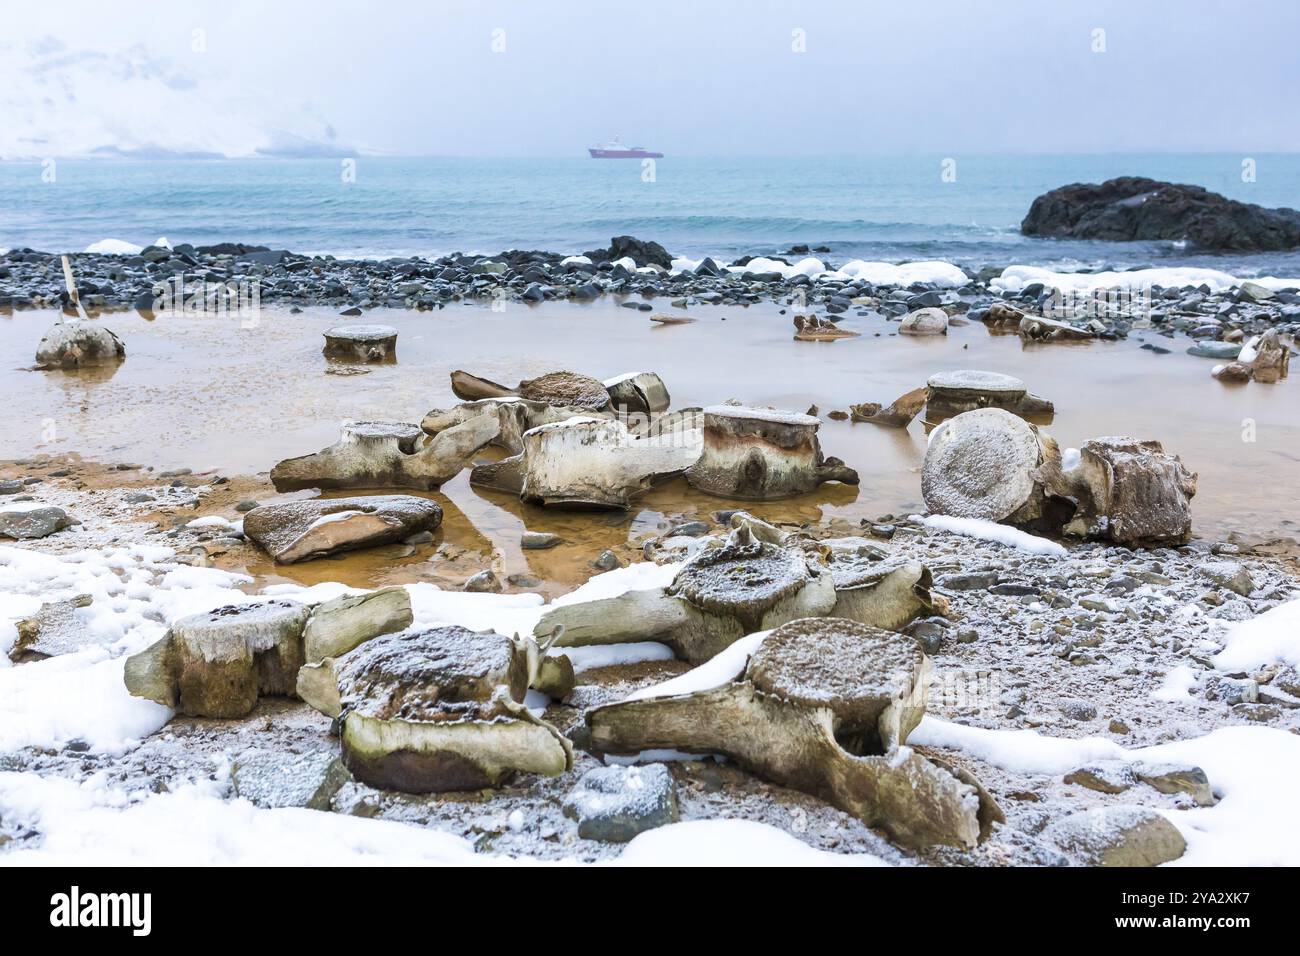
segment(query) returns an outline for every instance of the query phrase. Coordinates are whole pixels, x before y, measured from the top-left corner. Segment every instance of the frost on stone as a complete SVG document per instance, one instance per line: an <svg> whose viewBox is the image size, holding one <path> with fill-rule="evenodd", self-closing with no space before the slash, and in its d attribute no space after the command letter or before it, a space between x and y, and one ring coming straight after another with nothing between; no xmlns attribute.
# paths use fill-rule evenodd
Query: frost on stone
<svg viewBox="0 0 1300 956"><path fill-rule="evenodd" d="M904 744L924 713L930 661L904 636L832 617L788 622L764 636L740 677L717 686L680 695L629 700L592 709L587 718L593 746L605 753L631 753L659 749L723 754L744 768L771 781L817 795L909 847L942 844L970 847L988 835L994 823L1004 819L995 802L972 775L926 758Z"/></svg>
<svg viewBox="0 0 1300 956"><path fill-rule="evenodd" d="M425 530L433 531L441 522L442 510L436 503L423 498L403 494L327 499L315 499L264 505L247 512L243 525L245 534L280 563L293 563L343 551L393 542ZM319 519L345 512L355 512L344 519L321 523Z"/></svg>
<svg viewBox="0 0 1300 956"><path fill-rule="evenodd" d="M1035 491L1035 471L1043 461L1043 448L1035 428L1009 412L995 407L966 412L944 422L931 435L922 470L922 494L928 508L933 513L998 521L1007 519L1029 502Z"/></svg>
<svg viewBox="0 0 1300 956"><path fill-rule="evenodd" d="M620 766L598 767L586 772L563 801L563 812L578 822L579 838L614 842L628 842L640 832L677 821L679 815L675 783L667 767L661 763L641 766Z"/></svg>
<svg viewBox="0 0 1300 956"><path fill-rule="evenodd" d="M741 526L721 547L701 551L682 568L668 590L669 594L679 596L703 611L737 617L753 630L764 613L802 589L814 574L800 551L759 541L747 526Z"/></svg>

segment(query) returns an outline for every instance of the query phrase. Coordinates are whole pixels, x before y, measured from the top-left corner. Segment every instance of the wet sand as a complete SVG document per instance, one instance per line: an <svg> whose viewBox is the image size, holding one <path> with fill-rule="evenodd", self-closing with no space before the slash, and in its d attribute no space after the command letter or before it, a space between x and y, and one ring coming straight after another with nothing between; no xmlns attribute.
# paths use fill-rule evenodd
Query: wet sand
<svg viewBox="0 0 1300 956"><path fill-rule="evenodd" d="M694 307L691 324L662 326L610 299L590 304L509 305L504 311L456 303L434 313L376 309L355 320L317 309L296 314L264 309L258 326L244 329L236 319L194 317L147 320L132 312L102 318L127 344L127 361L115 369L73 373L28 371L38 339L58 317L52 312L21 312L0 318L0 398L7 410L0 433L0 460L76 453L89 460L263 477L275 461L332 444L343 419L385 418L418 422L429 409L453 405L448 373L459 367L508 384L555 368L570 368L601 377L644 368L661 373L678 408L735 399L800 411L820 407L822 448L860 471L860 487L829 485L805 498L750 506L768 520L801 523L907 513L921 508L919 471L927 437L922 421L904 430L825 420L826 413L866 401L889 402L943 369L978 368L1015 375L1058 407L1048 430L1065 448L1105 433L1158 438L1201 476L1193 512L1200 537L1295 535L1300 525L1300 408L1291 383L1225 386L1209 378L1212 361L1183 354L1191 340L1136 331L1127 342L1024 346L1016 335L993 335L980 323L952 328L947 337L908 338L880 316L840 318L862 336L829 343L793 342L791 320L774 305ZM587 563L608 548L628 561L641 542L676 522L737 504L699 495L678 479L652 491L629 513L571 513L523 505L512 496L471 488L464 473L432 496L447 510L436 561L387 549L288 568L249 566L262 579L343 580L356 585L406 580L455 583L488 565L502 575L527 574L565 591L593 573ZM356 320L399 328L397 364L366 366L366 374L328 375L321 331ZM524 529L559 532L567 544L551 552L521 552L518 541ZM1139 347L1144 340L1174 350L1160 356ZM1256 441L1242 441L1250 419ZM674 311L660 300L655 312Z"/></svg>

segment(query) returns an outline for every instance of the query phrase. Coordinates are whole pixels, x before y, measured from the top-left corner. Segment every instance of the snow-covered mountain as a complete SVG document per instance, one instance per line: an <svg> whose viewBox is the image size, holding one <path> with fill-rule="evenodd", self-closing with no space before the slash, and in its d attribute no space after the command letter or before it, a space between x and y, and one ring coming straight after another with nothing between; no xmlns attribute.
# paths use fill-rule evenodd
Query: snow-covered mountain
<svg viewBox="0 0 1300 956"><path fill-rule="evenodd" d="M196 52L191 64L156 55L140 43L116 50L70 48L57 38L48 36L29 43L0 43L0 160L95 156L156 158L167 157L327 156L354 153L356 148L341 141L330 123L306 105L289 101L272 91L245 88L239 77L226 74L218 57Z"/></svg>

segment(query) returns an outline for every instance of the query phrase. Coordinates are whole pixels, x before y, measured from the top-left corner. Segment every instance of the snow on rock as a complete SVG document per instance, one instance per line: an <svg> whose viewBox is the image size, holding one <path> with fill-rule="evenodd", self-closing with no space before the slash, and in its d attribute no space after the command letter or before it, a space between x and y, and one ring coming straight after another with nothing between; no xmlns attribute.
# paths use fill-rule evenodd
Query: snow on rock
<svg viewBox="0 0 1300 956"><path fill-rule="evenodd" d="M1224 671L1242 671L1255 669L1278 660L1300 668L1300 599L1294 599L1275 607L1255 618L1234 624L1228 632L1224 650L1212 659L1215 667Z"/></svg>
<svg viewBox="0 0 1300 956"><path fill-rule="evenodd" d="M1155 285L1171 288L1206 285L1215 293L1241 285L1244 280L1225 272L1206 268L1186 267L1155 268L1121 272L1065 273L1034 266L1010 266L989 283L991 290L1018 292L1034 282L1069 293L1091 291L1097 289L1117 289L1136 290ZM1248 280L1272 290L1300 286L1300 278L1261 277Z"/></svg>
<svg viewBox="0 0 1300 956"><path fill-rule="evenodd" d="M756 256L743 266L724 266L727 272L737 275L748 273L778 273L784 280L801 275L816 279L850 280L860 279L876 285L907 286L917 282L931 283L938 287L955 288L966 285L970 280L961 269L948 262L933 260L909 262L897 264L880 261L852 260L838 269L829 269L823 261L814 257L806 257L790 264L778 259ZM694 272L706 258L712 258L715 263L722 263L726 258L714 256L695 259L684 257L673 258L671 272Z"/></svg>
<svg viewBox="0 0 1300 956"><path fill-rule="evenodd" d="M1300 790L1300 736L1269 727L1225 726L1201 737L1129 750L1107 739L1092 737L1073 739L1048 737L1031 730L993 730L960 725L927 716L909 737L909 742L961 751L1009 771L1040 774L1060 774L1079 766L1106 760L1188 764L1202 767L1220 800L1215 806L1164 812L1188 842L1188 850L1174 865L1255 866L1300 865L1300 828L1294 827L1294 797Z"/></svg>
<svg viewBox="0 0 1300 956"><path fill-rule="evenodd" d="M84 252L91 254L122 255L138 255L144 247L115 238L107 238L88 245Z"/></svg>
<svg viewBox="0 0 1300 956"><path fill-rule="evenodd" d="M1065 547L1046 538L1030 534L1009 526L982 519L966 518L944 515L919 516L913 514L912 519L934 529L1003 544L1038 555L1053 556L1065 556L1068 552Z"/></svg>
<svg viewBox="0 0 1300 956"><path fill-rule="evenodd" d="M1171 669L1165 676L1161 687L1151 693L1151 697L1157 700L1172 702L1186 701L1190 692L1197 685L1197 678L1195 673L1188 665L1180 665Z"/></svg>
<svg viewBox="0 0 1300 956"><path fill-rule="evenodd" d="M733 680L743 672L751 655L756 651L771 630L754 633L740 639L704 663L683 674L664 682L641 689L628 696L627 701L681 695L714 688Z"/></svg>

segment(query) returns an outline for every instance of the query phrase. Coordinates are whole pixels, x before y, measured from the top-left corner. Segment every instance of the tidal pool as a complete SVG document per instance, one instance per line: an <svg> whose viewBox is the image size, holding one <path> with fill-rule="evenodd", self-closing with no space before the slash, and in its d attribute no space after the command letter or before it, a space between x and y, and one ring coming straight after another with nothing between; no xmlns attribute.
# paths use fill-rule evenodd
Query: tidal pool
<svg viewBox="0 0 1300 956"><path fill-rule="evenodd" d="M661 325L609 298L592 304L509 305L502 311L458 303L433 312L378 309L351 320L325 309L264 309L252 328L233 318L161 317L149 321L133 311L98 317L124 340L128 357L119 367L73 373L30 371L37 341L58 316L52 312L19 312L0 318L0 398L6 409L0 434L0 460L75 453L86 459L245 475L264 474L278 459L314 451L336 440L343 419L419 420L430 409L454 404L448 373L459 368L505 383L566 367L602 378L642 368L659 372L671 391L674 409L733 399L799 411L820 409L822 448L860 472L861 486L826 485L813 496L746 507L771 521L801 521L903 514L922 508L919 471L926 444L926 425L918 419L906 430L826 420L826 413L866 401L889 402L939 371L972 368L1012 374L1056 405L1056 418L1045 428L1066 448L1106 433L1158 439L1200 476L1193 511L1199 537L1295 535L1300 521L1300 408L1293 381L1228 387L1209 377L1213 361L1184 354L1191 340L1138 330L1127 341L1024 346L1017 335L993 335L980 323L954 327L947 336L919 338L896 335L897 324L877 315L840 317L862 336L826 343L794 342L791 318L776 305L692 307L690 324ZM605 548L625 546L681 520L738 504L700 495L678 479L653 490L629 514L555 511L524 505L509 495L473 489L464 473L432 496L447 509L443 540L508 574L528 573L563 591L592 573L587 563ZM432 563L380 551L288 568L250 567L260 576L355 583L440 578ZM392 324L399 329L396 363L340 367L322 356L323 330L352 321ZM518 535L525 529L559 532L567 544L552 551L521 552ZM1141 347L1144 341L1173 351L1160 355Z"/></svg>

